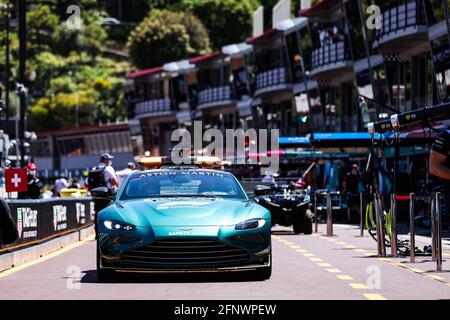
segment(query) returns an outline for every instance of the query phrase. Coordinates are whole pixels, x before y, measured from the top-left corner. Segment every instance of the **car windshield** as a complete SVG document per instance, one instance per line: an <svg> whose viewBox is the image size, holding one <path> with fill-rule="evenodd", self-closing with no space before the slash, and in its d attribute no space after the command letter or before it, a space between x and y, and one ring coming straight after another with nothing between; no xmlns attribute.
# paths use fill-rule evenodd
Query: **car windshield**
<svg viewBox="0 0 450 320"><path fill-rule="evenodd" d="M157 170L153 171L138 173L131 176L120 195L120 200L125 200L158 197L156 198L169 197L216 197L232 199L245 200L246 196L237 182L231 174L214 171L204 170Z"/></svg>

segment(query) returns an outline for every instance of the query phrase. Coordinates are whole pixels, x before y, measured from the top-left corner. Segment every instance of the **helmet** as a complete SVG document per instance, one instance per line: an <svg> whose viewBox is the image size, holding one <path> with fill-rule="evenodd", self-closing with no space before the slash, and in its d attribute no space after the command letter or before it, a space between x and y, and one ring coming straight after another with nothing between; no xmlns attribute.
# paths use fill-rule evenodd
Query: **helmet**
<svg viewBox="0 0 450 320"><path fill-rule="evenodd" d="M30 170L37 170L37 165L36 167L35 163L31 162L27 164L27 169Z"/></svg>

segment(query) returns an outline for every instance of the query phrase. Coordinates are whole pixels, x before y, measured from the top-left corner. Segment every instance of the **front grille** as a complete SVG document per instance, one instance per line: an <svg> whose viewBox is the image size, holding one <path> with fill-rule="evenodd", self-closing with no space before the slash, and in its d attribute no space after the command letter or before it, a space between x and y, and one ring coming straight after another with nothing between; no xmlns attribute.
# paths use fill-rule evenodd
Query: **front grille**
<svg viewBox="0 0 450 320"><path fill-rule="evenodd" d="M248 263L250 259L248 252L242 249L226 245L217 241L208 239L169 239L165 240L161 240L146 246L124 252L121 258L121 262L126 264L138 265L143 267L164 268L199 268L218 267L235 266Z"/></svg>

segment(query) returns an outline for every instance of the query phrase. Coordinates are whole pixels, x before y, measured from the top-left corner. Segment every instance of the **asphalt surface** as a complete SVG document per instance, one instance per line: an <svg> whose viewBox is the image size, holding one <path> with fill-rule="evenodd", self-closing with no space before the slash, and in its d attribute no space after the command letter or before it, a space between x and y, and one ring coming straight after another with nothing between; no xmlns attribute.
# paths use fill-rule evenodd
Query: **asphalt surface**
<svg viewBox="0 0 450 320"><path fill-rule="evenodd" d="M376 256L376 243L366 235L361 238L356 227L345 225L336 225L334 229L335 237L329 238L324 235L325 226L321 225L318 233L309 236L293 234L289 228L275 228L273 234L273 273L270 280L262 281L250 280L248 274L239 273L227 274L176 275L128 276L114 283L99 283L96 278L95 263L95 241L91 239L28 265L0 273L0 300L17 299L165 299L262 299L344 299L348 300L413 299L450 299L450 247L446 244L443 268L443 272L435 272L435 264L430 257L418 257L416 263L411 264L407 258L381 258ZM418 240L426 242L426 237Z"/></svg>

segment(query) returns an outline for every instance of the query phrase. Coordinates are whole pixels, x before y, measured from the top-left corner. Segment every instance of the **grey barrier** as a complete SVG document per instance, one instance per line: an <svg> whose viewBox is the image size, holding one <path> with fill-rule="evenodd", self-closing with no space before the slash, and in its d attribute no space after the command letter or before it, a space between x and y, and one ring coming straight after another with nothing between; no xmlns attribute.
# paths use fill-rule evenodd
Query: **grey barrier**
<svg viewBox="0 0 450 320"><path fill-rule="evenodd" d="M431 201L431 242L432 260L436 262L436 270L441 272L442 268L442 250L441 217L441 194L442 193L438 192L431 195L419 196L412 193L410 195L409 216L410 230L410 262L414 264L415 260L415 201L419 200L426 201Z"/></svg>

